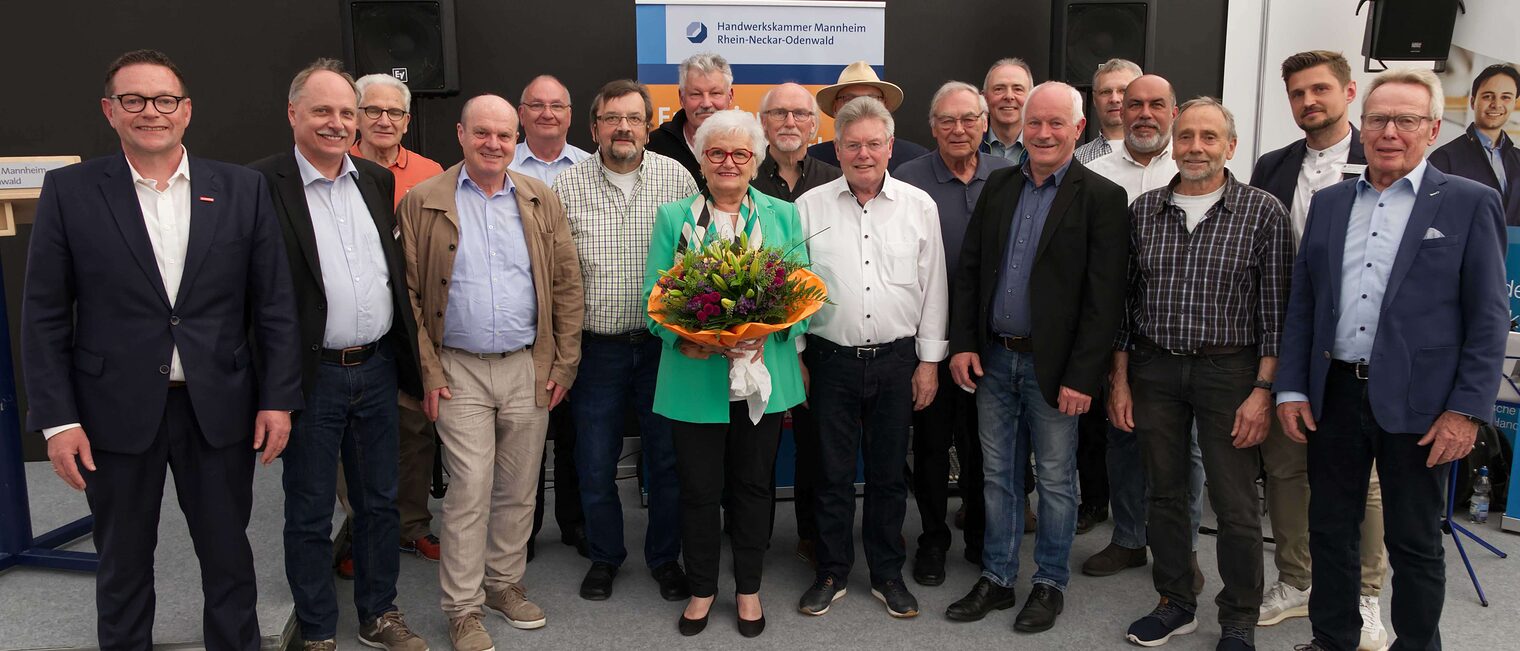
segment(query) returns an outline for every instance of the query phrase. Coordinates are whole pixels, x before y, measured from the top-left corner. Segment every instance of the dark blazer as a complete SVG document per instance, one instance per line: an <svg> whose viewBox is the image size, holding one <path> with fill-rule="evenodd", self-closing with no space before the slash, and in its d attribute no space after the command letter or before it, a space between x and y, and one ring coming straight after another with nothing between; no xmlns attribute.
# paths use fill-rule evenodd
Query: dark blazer
<svg viewBox="0 0 1520 651"><path fill-rule="evenodd" d="M1036 316L1032 328L1036 374L1042 394L1050 405L1055 407L1061 385L1094 397L1098 394L1124 310L1129 253L1129 221L1125 190L1073 160L1056 194L1038 242L1030 279L1031 309ZM969 222L951 292L950 353L979 352L991 342L990 316L991 298L1003 269L1012 216L1016 213L1026 178L1020 166L995 170L988 178Z"/></svg>
<svg viewBox="0 0 1520 651"><path fill-rule="evenodd" d="M302 385L309 392L318 365L326 326L326 299L314 230L294 149L253 162L250 167L264 175L267 180L283 236L296 298L296 311L299 318ZM393 306L392 327L382 338L391 341L397 356L399 388L419 400L422 394L418 365L416 321L406 287L406 273L392 201L395 179L390 171L372 162L351 156L358 173L358 187L375 225L388 265Z"/></svg>
<svg viewBox="0 0 1520 651"><path fill-rule="evenodd" d="M1489 160L1476 135L1474 126L1470 124L1464 135L1438 148L1428 156L1429 163L1444 172L1476 181L1500 192L1505 213L1505 221L1507 226L1520 226L1520 151L1506 135L1501 131L1500 153L1506 176L1506 187L1501 188Z"/></svg>
<svg viewBox="0 0 1520 651"><path fill-rule="evenodd" d="M697 184L700 191L706 192L706 180L702 174L700 164L695 155L687 145L684 133L685 126L688 121L688 116L682 108L671 119L650 132L648 142L646 146L647 150L669 157L682 165L691 175Z"/></svg>
<svg viewBox="0 0 1520 651"><path fill-rule="evenodd" d="M1378 425L1386 431L1423 434L1444 410L1485 417L1493 411L1510 326L1504 262L1506 239L1497 193L1477 183L1427 167L1390 273L1371 356L1368 397ZM1307 394L1316 420L1320 420L1339 307L1347 226L1359 181L1345 181L1320 191L1312 203L1299 254L1296 258L1275 389ZM1433 227L1441 236L1426 239Z"/></svg>
<svg viewBox="0 0 1520 651"><path fill-rule="evenodd" d="M1291 212L1298 179L1307 150L1307 140L1302 138L1286 146L1267 153L1257 159L1248 185L1267 191L1278 199ZM1347 160L1348 165L1367 165L1358 129L1353 125ZM1358 173L1345 173L1342 180L1355 178Z"/></svg>
<svg viewBox="0 0 1520 651"><path fill-rule="evenodd" d="M297 326L287 264L277 222L263 178L245 168L191 156L189 161L191 209L187 254L175 302L172 308L158 267L125 157L119 153L51 171L46 175L29 246L22 319L23 370L29 391L28 426L35 430L79 421L96 449L133 455L147 450L158 433L168 391L171 354L177 345L196 418L211 446L249 445L257 410L301 409Z"/></svg>

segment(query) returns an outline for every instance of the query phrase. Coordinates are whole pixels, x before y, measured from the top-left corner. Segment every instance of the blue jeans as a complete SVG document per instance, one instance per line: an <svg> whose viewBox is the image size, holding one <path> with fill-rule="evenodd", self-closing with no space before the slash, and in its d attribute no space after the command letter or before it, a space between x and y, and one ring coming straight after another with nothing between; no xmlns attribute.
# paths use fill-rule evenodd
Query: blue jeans
<svg viewBox="0 0 1520 651"><path fill-rule="evenodd" d="M1140 446L1135 434L1110 426L1106 461L1109 481L1111 507L1115 528L1111 543L1130 549L1139 549L1147 546L1146 524L1147 494L1145 465L1137 462L1141 455ZM1195 422L1192 427L1191 466L1189 481L1189 495L1192 549L1196 551L1203 506L1205 477L1202 456L1197 440L1197 427Z"/></svg>
<svg viewBox="0 0 1520 651"><path fill-rule="evenodd" d="M1019 573L1019 549L1023 536L1025 499L1024 487L1025 459L1034 454L1039 497L1037 538L1033 557L1038 567L1031 581L1065 589L1070 577L1069 558L1078 512L1076 461L1078 417L1064 415L1045 401L1036 378L1033 354L1012 352L999 345L985 346L981 359L984 374L978 384L976 399L983 459L986 513L982 576L1003 587L1012 587ZM1021 419L1028 423L1028 428L1019 427Z"/></svg>
<svg viewBox="0 0 1520 651"><path fill-rule="evenodd" d="M651 334L637 342L596 336L588 332L582 335L582 357L576 382L568 399L576 428L575 466L578 477L590 560L620 566L626 560L622 507L615 479L625 431L625 417L630 401L638 416L644 474L649 497L648 522L645 539L645 561L651 569L679 559L681 548L680 493L669 420L651 411L662 342Z"/></svg>
<svg viewBox="0 0 1520 651"><path fill-rule="evenodd" d="M384 339L375 354L361 364L346 367L334 363L320 362L305 397L305 408L295 418L287 447L282 455L285 502L284 546L286 571L303 640L312 641L335 637L338 613L333 581L331 532L336 496L336 474L341 453L354 520L352 550L355 564L354 599L359 621L364 624L393 609L399 568L399 516L396 504L399 467L399 430L397 370L394 350Z"/></svg>

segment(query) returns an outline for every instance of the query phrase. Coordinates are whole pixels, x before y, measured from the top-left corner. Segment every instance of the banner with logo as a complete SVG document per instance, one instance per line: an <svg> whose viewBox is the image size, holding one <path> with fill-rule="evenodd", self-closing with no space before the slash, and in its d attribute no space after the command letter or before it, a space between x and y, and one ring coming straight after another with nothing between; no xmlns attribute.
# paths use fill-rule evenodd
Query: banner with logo
<svg viewBox="0 0 1520 651"><path fill-rule="evenodd" d="M836 82L841 71L850 63L865 59L884 80L885 1L745 0L636 0L637 58L639 80L648 86L655 105L655 124L666 122L681 108L677 87L680 62L693 54L714 53L726 58L734 72L734 106L758 113L761 98L771 86L785 82L800 83L814 92ZM832 139L832 121L820 114L819 141Z"/></svg>

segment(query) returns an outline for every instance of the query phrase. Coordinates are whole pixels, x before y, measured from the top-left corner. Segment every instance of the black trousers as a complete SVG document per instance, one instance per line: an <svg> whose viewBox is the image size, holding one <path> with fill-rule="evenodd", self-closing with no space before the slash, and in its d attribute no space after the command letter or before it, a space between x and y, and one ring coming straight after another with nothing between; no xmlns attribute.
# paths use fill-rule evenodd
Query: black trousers
<svg viewBox="0 0 1520 651"><path fill-rule="evenodd" d="M1152 578L1158 594L1192 610L1198 601L1192 587L1191 556L1193 531L1189 494L1193 422L1197 424L1210 501L1218 520L1217 562L1224 588L1216 596L1220 624L1255 629L1263 592L1263 542L1261 530L1261 501L1254 483L1262 468L1259 447L1235 448L1231 435L1236 411L1252 392L1260 359L1254 346L1231 354L1180 356L1141 344L1129 356L1129 382L1133 395L1135 432L1146 468L1149 492L1148 541L1154 560Z"/></svg>
<svg viewBox="0 0 1520 651"><path fill-rule="evenodd" d="M950 376L947 364L940 364L939 390L930 406L913 414L913 490L924 529L917 541L919 549L948 550L953 538L946 521L949 492L950 448L955 447L961 468L957 483L965 510L964 540L968 549L981 550L985 525L982 462L974 395L959 389Z"/></svg>
<svg viewBox="0 0 1520 651"><path fill-rule="evenodd" d="M1100 407L1106 403L1106 392L1101 392L1093 398L1093 408L1079 416L1078 433L1077 463L1081 502L1082 506L1089 509L1108 507L1110 493L1107 470L1107 433L1110 426L1105 409Z"/></svg>
<svg viewBox="0 0 1520 651"><path fill-rule="evenodd" d="M575 425L567 403L563 402L551 412L548 430L553 441L556 502L554 506L555 518L564 539L571 539L577 529L584 529L584 519L580 497L578 477L575 467L574 456L576 437ZM536 503L530 540L535 539L542 528L544 517L544 504L546 489L545 473L540 471Z"/></svg>
<svg viewBox="0 0 1520 651"><path fill-rule="evenodd" d="M1391 618L1397 639L1393 650L1440 650L1439 623L1443 608L1445 577L1444 550L1440 525L1445 505L1445 482L1450 470L1448 465L1426 468L1430 447L1416 445L1424 433L1391 433L1379 428L1367 397L1367 382L1356 378L1354 372L1333 364L1329 373L1317 432L1309 432L1307 456L1310 489L1309 528L1314 590L1310 597L1310 615L1315 640L1328 649L1351 651L1357 648L1361 623L1358 607L1361 581L1360 534L1372 464L1376 463L1383 493L1384 535L1392 572Z"/></svg>
<svg viewBox="0 0 1520 651"><path fill-rule="evenodd" d="M791 408L793 435L795 449L793 502L798 540L817 541L818 531L814 509L816 497L815 487L819 461L818 436L818 426L815 413L809 408L798 405Z"/></svg>
<svg viewBox="0 0 1520 651"><path fill-rule="evenodd" d="M918 363L913 338L897 340L869 359L861 359L852 348L842 348L821 338L810 338L804 357L811 374L811 401L819 426L819 465L816 488L815 516L819 531L817 551L819 576L831 574L839 584L846 584L854 561L855 481L858 461L863 457L866 488L861 536L873 584L900 579L905 557L902 528L906 512L907 481L904 473L912 411L911 376Z"/></svg>
<svg viewBox="0 0 1520 651"><path fill-rule="evenodd" d="M149 448L140 454L125 454L93 449L98 471L79 470L86 480L86 497L95 520L93 538L101 562L97 575L97 631L100 648L107 650L146 650L152 648L152 629L155 611L154 560L166 474L172 468L179 503L185 516L202 575L204 636L206 649L256 651L260 643L255 572L246 531L250 521L255 455L250 438L220 449L209 445L198 424L186 388L170 388L158 434Z"/></svg>
<svg viewBox="0 0 1520 651"><path fill-rule="evenodd" d="M783 414L765 414L757 425L750 422L746 402L731 402L729 423L693 423L671 420L671 430L680 485L682 548L691 595L706 598L716 594L724 520L722 510L726 508L737 594L754 594L760 590L763 562L770 535L774 470Z"/></svg>

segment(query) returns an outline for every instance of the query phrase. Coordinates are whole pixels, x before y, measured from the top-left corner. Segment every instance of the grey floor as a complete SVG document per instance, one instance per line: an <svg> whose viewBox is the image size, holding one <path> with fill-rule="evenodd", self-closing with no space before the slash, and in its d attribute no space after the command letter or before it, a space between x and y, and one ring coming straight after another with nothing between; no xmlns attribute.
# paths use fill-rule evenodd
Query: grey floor
<svg viewBox="0 0 1520 651"><path fill-rule="evenodd" d="M708 630L694 638L680 638L674 627L683 605L661 601L640 556L646 514L638 506L635 484L622 482L630 557L609 601L588 603L576 595L587 562L561 543L551 515L540 538L539 557L528 566L527 594L547 611L549 626L536 631L516 631L496 617L484 620L499 649L551 649L776 648L924 649L947 643L957 648L1135 649L1122 640L1125 627L1155 604L1148 571L1140 569L1101 579L1075 574L1067 593L1066 609L1054 630L1030 636L1012 631L1012 609L972 624L953 623L943 618L944 608L964 594L977 577L976 569L961 559L962 541L953 544L947 583L935 588L912 586L924 613L912 620L892 620L870 595L863 557L851 578L852 591L819 619L796 613L795 600L812 580L808 567L792 555L796 532L790 502L780 505L762 593L769 624L764 636L747 641L735 632L731 580L726 571ZM21 568L0 574L0 649L50 649L93 645L93 582L89 576ZM1448 542L1448 591L1442 626L1447 649L1514 649L1520 631L1520 558L1503 561L1472 545L1467 545L1493 606L1480 607L1454 547ZM197 640L200 602L195 562L186 549L183 519L178 516L171 488L167 491L156 570L159 578L156 637L162 644ZM260 618L266 633L277 633L291 611L280 554L279 464L258 472L254 521L250 528L260 577ZM440 650L449 648L445 621L438 608L437 565L411 556L402 558L398 603L415 630ZM83 497L61 486L44 464L29 464L33 519L39 532L85 513ZM1310 638L1308 621L1297 619L1257 631L1258 649L1287 649ZM1199 631L1166 645L1173 649L1212 649L1218 634L1212 597L1202 600ZM350 583L339 581L341 649L359 649ZM1072 554L1073 567L1106 544L1112 527L1108 524L1077 538ZM1212 557L1215 540L1203 536L1199 547L1209 596L1221 587ZM1504 550L1520 553L1520 536L1504 533L1494 523L1481 533ZM905 532L910 542L920 530L915 506L911 502ZM1275 575L1269 545L1264 560L1269 582ZM1021 604L1027 592L1027 577L1018 590ZM1389 590L1384 592L1384 618L1387 622ZM1027 544L1023 557L1026 568L1032 565ZM71 548L89 549L87 539Z"/></svg>

